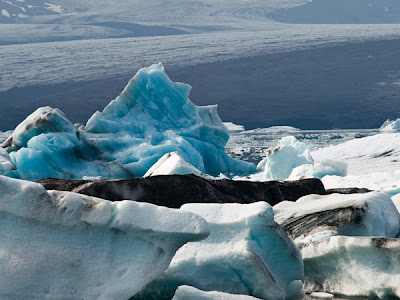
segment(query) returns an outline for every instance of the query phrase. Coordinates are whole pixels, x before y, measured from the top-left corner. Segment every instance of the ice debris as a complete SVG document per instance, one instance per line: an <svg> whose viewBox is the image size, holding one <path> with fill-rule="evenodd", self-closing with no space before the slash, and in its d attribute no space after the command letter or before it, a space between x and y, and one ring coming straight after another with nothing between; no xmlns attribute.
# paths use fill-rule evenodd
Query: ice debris
<svg viewBox="0 0 400 300"><path fill-rule="evenodd" d="M305 143L299 141L293 136L286 136L281 139L276 146L268 149L266 156L257 166L257 170L263 174L261 180L278 180L306 178L314 177L317 178L321 178L327 175L345 176L347 173L347 165L345 162L326 159L326 160L315 161ZM259 177L256 173L253 178L257 179Z"/></svg>
<svg viewBox="0 0 400 300"><path fill-rule="evenodd" d="M250 204L186 204L182 206L181 210L192 212L205 218L209 224L211 233L209 237L200 243L188 243L177 252L166 272L146 287L135 299L171 299L178 285L189 285L205 291L218 291L228 293L250 295L258 298L275 300L284 299L288 296L302 295L303 264L299 251L292 241L274 220L271 206L265 202L258 202Z"/></svg>
<svg viewBox="0 0 400 300"><path fill-rule="evenodd" d="M303 178L322 178L326 176L336 176L343 177L347 175L347 163L342 161L334 160L327 159L327 160L314 161L313 165L309 164L305 164L297 167L293 169L288 179L293 180Z"/></svg>
<svg viewBox="0 0 400 300"><path fill-rule="evenodd" d="M209 235L209 227L204 219L187 211L171 209L150 204L131 201L113 202L69 192L52 191L47 192L41 184L0 176L0 210L2 214L0 221L0 238L2 242L0 254L0 299L127 299L138 292L149 282L154 279L166 269L178 248L189 241L201 240Z"/></svg>
<svg viewBox="0 0 400 300"><path fill-rule="evenodd" d="M161 63L139 70L118 97L107 105L102 112L96 112L88 121L85 127L76 128L64 115L60 110L49 107L40 108L32 114L16 128L11 137L3 144L17 168L11 175L12 177L33 180L49 177L79 179L85 176L102 176L102 178L127 178L143 176L163 155L176 151L186 161L202 172L212 175L223 173L250 174L256 170L254 164L230 158L225 152L225 146L229 138L228 131L217 114L217 106L196 106L188 99L191 86L181 83L174 83L169 79Z"/></svg>
<svg viewBox="0 0 400 300"><path fill-rule="evenodd" d="M359 237L335 236L330 239L305 245L300 249L304 259L305 275L305 279L304 288L305 292L320 291L352 297L362 297L386 299L398 299L400 295L400 239L394 239L382 237Z"/></svg>
<svg viewBox="0 0 400 300"><path fill-rule="evenodd" d="M288 178L294 168L306 164L313 164L314 161L310 153L304 142L299 142L294 136L288 136L281 139L276 146L269 149L267 155L257 166L257 170L264 172L265 179L272 180L283 180Z"/></svg>
<svg viewBox="0 0 400 300"><path fill-rule="evenodd" d="M278 204L273 207L275 219L295 242L299 245L308 244L317 241L326 240L335 235L362 236L382 236L392 238L398 236L400 225L400 215L390 197L384 193L374 192L362 194L351 194L311 195L305 196L294 202L284 201Z"/></svg>
<svg viewBox="0 0 400 300"><path fill-rule="evenodd" d="M179 286L172 300L255 300L260 299L251 296L245 295L237 295L220 292L214 291L202 291L191 286L182 285L184 286Z"/></svg>
<svg viewBox="0 0 400 300"><path fill-rule="evenodd" d="M311 298L318 299L330 299L334 298L334 295L329 293L323 292L312 292L310 295Z"/></svg>
<svg viewBox="0 0 400 300"><path fill-rule="evenodd" d="M16 169L16 168L7 152L4 148L0 147L0 175L7 175Z"/></svg>

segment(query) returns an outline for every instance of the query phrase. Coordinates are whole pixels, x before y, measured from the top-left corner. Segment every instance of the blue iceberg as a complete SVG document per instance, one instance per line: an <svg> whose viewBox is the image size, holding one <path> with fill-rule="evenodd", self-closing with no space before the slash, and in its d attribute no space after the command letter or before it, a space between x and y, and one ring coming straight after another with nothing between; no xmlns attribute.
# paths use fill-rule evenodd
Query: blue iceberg
<svg viewBox="0 0 400 300"><path fill-rule="evenodd" d="M172 82L164 71L163 65L159 63L139 70L118 97L107 105L102 112L96 112L88 121L86 125L76 128L60 110L49 107L39 108L17 127L10 138L3 144L17 169L9 175L13 177L31 180L35 180L47 177L54 177L72 179L79 179L85 176L100 176L104 178L121 178L141 177L165 154L177 151L182 158L200 171L212 175L227 174L231 173L245 175L255 172L255 165L230 158L225 152L225 146L229 139L229 133L217 113L217 105L199 107L193 104L188 97L191 87L185 84Z"/></svg>

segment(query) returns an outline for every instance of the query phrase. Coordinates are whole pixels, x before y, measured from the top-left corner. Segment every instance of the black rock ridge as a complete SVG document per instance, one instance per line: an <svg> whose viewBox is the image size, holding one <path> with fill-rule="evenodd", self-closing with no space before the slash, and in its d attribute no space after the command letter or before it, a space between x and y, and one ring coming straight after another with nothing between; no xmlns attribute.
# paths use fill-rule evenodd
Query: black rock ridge
<svg viewBox="0 0 400 300"><path fill-rule="evenodd" d="M206 179L193 175L166 175L143 178L136 178L124 180L98 180L94 181L80 180L70 180L50 178L44 179L37 181L43 185L47 190L53 190L70 191L113 201L127 200L131 200L150 203L171 208L179 208L186 203L251 203L259 201L266 201L272 206L284 200L295 201L301 197L310 194L326 194L325 188L319 179L306 179L295 181L280 182L278 181L258 182L225 180L214 180Z"/></svg>

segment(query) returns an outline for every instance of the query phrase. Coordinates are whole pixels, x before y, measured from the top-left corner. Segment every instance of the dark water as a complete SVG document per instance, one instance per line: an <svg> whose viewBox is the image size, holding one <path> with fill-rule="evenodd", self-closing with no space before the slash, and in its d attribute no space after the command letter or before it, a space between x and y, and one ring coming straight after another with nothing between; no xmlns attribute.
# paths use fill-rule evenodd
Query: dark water
<svg viewBox="0 0 400 300"><path fill-rule="evenodd" d="M378 128L387 118L394 119L400 116L400 54L400 39L394 40L365 42L357 44L325 47L299 51L228 60L179 68L170 68L166 65L166 71L172 80L188 83L193 87L189 98L197 105L219 104L218 110L222 119L244 125L247 129L262 128L279 125L288 125L303 129L368 128ZM53 85L16 88L0 93L0 131L12 129L38 107L48 105L60 108L72 122L84 123L96 110L100 110L120 93L129 80L128 76L123 77L81 82L71 82Z"/></svg>

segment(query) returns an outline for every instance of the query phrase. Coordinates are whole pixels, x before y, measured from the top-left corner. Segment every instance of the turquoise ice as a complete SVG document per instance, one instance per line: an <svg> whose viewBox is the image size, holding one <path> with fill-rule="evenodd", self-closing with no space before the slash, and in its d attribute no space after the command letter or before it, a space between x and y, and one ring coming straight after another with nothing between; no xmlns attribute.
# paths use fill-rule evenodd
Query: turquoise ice
<svg viewBox="0 0 400 300"><path fill-rule="evenodd" d="M188 97L191 87L185 84L172 82L164 71L163 65L159 63L140 70L129 82L122 93L105 107L103 111L94 113L85 126L77 129L60 110L49 107L39 108L16 128L11 137L3 144L18 169L10 174L13 177L32 180L48 177L79 179L85 176L100 176L104 178L127 178L143 176L164 154L176 151L186 161L202 172L213 175L234 173L244 175L255 172L255 166L249 163L232 159L225 152L225 147L230 135L218 115L216 105L199 107L193 104Z"/></svg>

